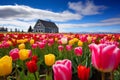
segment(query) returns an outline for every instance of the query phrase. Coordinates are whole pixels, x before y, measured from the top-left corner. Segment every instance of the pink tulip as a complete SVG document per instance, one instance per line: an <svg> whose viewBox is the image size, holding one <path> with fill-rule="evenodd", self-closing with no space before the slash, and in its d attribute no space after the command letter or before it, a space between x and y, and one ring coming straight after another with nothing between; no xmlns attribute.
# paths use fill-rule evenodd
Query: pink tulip
<svg viewBox="0 0 120 80"><path fill-rule="evenodd" d="M58 48L59 51L63 51L64 47L61 45L59 45Z"/></svg>
<svg viewBox="0 0 120 80"><path fill-rule="evenodd" d="M81 56L82 54L82 47L77 47L74 49L74 53L78 56Z"/></svg>
<svg viewBox="0 0 120 80"><path fill-rule="evenodd" d="M2 46L4 45L0 44L0 48L4 47Z"/></svg>
<svg viewBox="0 0 120 80"><path fill-rule="evenodd" d="M49 43L48 42L48 46L50 47L54 44Z"/></svg>
<svg viewBox="0 0 120 80"><path fill-rule="evenodd" d="M72 80L72 62L70 60L66 59L62 60L60 60L56 61L52 68L53 68L54 76L54 80Z"/></svg>
<svg viewBox="0 0 120 80"><path fill-rule="evenodd" d="M89 47L92 53L92 58L91 56L92 60L92 63L94 67L100 71L105 72L110 72L117 68L120 61L119 59L120 57L120 50L117 46L113 45L101 44L98 45L94 44L90 44Z"/></svg>
<svg viewBox="0 0 120 80"><path fill-rule="evenodd" d="M2 49L3 48L7 48L11 46L10 45L7 41L3 41L1 44Z"/></svg>
<svg viewBox="0 0 120 80"><path fill-rule="evenodd" d="M45 47L45 43L41 42L37 42L38 46L40 49L44 49Z"/></svg>
<svg viewBox="0 0 120 80"><path fill-rule="evenodd" d="M49 42L45 39L41 41L44 43L47 44Z"/></svg>
<svg viewBox="0 0 120 80"><path fill-rule="evenodd" d="M19 57L19 52L18 48L14 48L16 49L12 49L9 53L9 54L12 58L13 61L14 59L14 61L18 59Z"/></svg>
<svg viewBox="0 0 120 80"><path fill-rule="evenodd" d="M30 57L32 56L32 51L30 50L28 50L29 55L27 56Z"/></svg>
<svg viewBox="0 0 120 80"><path fill-rule="evenodd" d="M70 45L66 45L66 49L67 51L71 51L72 50L72 46Z"/></svg>
<svg viewBox="0 0 120 80"><path fill-rule="evenodd" d="M88 35L83 35L81 36L80 34L80 39L82 42L86 42L87 40Z"/></svg>
<svg viewBox="0 0 120 80"><path fill-rule="evenodd" d="M54 39L50 38L52 39L48 39L48 43L53 44L54 44Z"/></svg>
<svg viewBox="0 0 120 80"><path fill-rule="evenodd" d="M32 44L32 48L34 49L37 48L37 44L35 43L36 44Z"/></svg>
<svg viewBox="0 0 120 80"><path fill-rule="evenodd" d="M58 44L61 45L62 45L62 44L61 40L58 40Z"/></svg>

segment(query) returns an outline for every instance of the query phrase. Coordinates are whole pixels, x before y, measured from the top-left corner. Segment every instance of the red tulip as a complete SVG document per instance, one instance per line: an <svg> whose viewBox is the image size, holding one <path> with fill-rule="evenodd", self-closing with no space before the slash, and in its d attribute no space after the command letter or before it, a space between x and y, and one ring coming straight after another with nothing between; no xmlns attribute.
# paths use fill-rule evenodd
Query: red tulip
<svg viewBox="0 0 120 80"><path fill-rule="evenodd" d="M79 65L77 68L78 78L81 80L88 80L90 75L90 68L88 68L85 66Z"/></svg>
<svg viewBox="0 0 120 80"><path fill-rule="evenodd" d="M81 56L82 54L82 47L77 47L74 49L74 53L78 56Z"/></svg>
<svg viewBox="0 0 120 80"><path fill-rule="evenodd" d="M32 55L32 61L35 61L37 64L38 60L38 58L35 54L33 57Z"/></svg>
<svg viewBox="0 0 120 80"><path fill-rule="evenodd" d="M37 65L35 61L31 60L31 61L26 62L26 65L29 72L34 73L37 71Z"/></svg>

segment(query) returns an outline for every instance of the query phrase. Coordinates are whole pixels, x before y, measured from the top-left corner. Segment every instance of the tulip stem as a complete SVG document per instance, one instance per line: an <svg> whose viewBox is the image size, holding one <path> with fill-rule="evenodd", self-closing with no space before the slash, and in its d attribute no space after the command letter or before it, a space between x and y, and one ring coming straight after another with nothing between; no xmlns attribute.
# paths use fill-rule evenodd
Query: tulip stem
<svg viewBox="0 0 120 80"><path fill-rule="evenodd" d="M6 76L3 76L4 80L7 80Z"/></svg>
<svg viewBox="0 0 120 80"><path fill-rule="evenodd" d="M106 80L104 78L105 74L106 73L102 72L102 80Z"/></svg>
<svg viewBox="0 0 120 80"><path fill-rule="evenodd" d="M16 80L18 75L17 68L17 62L15 60L15 74Z"/></svg>
<svg viewBox="0 0 120 80"><path fill-rule="evenodd" d="M52 80L52 76L50 71L50 67L48 67L46 74L46 80Z"/></svg>
<svg viewBox="0 0 120 80"><path fill-rule="evenodd" d="M38 80L37 77L36 73L34 73L35 80Z"/></svg>
<svg viewBox="0 0 120 80"><path fill-rule="evenodd" d="M114 76L112 71L111 73L110 71L110 76L111 80L114 80L114 77L112 76Z"/></svg>

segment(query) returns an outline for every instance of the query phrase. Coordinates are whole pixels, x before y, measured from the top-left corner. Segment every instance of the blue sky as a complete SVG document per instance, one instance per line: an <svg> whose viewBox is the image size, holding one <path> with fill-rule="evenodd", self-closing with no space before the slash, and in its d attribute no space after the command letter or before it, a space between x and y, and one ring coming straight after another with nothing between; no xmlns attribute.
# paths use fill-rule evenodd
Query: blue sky
<svg viewBox="0 0 120 80"><path fill-rule="evenodd" d="M28 31L27 30L31 24L32 28L33 27L38 19L41 19L50 21L55 22L58 27L60 32L119 32L120 34L120 5L120 0L1 0L0 3L0 27L3 26L9 28L9 30L12 29L14 30L16 28L20 30Z"/></svg>

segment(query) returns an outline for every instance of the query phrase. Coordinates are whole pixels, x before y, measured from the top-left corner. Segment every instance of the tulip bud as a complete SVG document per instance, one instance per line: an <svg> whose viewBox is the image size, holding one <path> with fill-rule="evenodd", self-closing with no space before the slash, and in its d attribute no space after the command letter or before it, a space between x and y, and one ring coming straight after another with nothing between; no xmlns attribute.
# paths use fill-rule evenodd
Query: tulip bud
<svg viewBox="0 0 120 80"><path fill-rule="evenodd" d="M53 54L48 54L44 56L46 66L47 65L48 66L52 66L54 64L55 60L55 55Z"/></svg>

